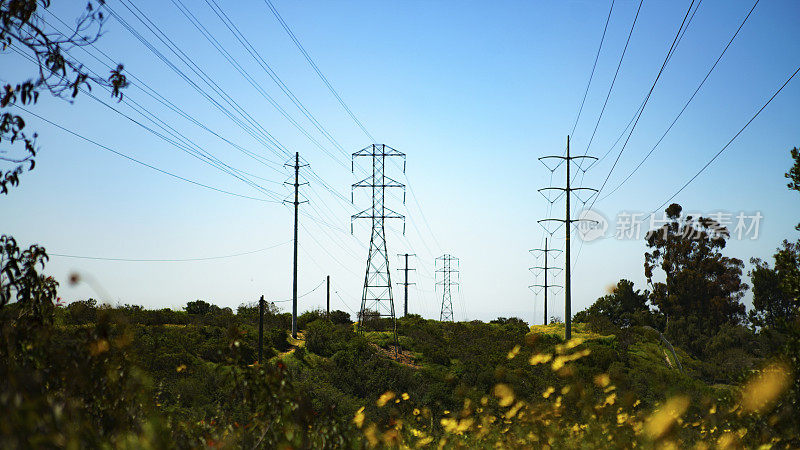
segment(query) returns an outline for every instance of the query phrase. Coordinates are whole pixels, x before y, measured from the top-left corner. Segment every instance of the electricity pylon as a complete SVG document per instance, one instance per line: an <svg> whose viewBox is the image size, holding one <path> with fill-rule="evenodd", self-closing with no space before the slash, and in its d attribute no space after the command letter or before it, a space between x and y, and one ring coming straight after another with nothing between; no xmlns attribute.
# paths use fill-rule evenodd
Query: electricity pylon
<svg viewBox="0 0 800 450"><path fill-rule="evenodd" d="M301 167L307 166L307 164L300 164L299 156L299 152L296 152L293 164L289 163L283 165L294 169L294 182L284 182L294 187L294 202L283 201L286 203L292 203L294 206L294 239L293 274L292 318L292 335L293 339L297 339L297 301L298 297L297 293L298 283L298 221L299 205L308 201L299 201L299 187L309 183L300 181L299 172Z"/></svg>
<svg viewBox="0 0 800 450"><path fill-rule="evenodd" d="M533 284L528 288L541 287L544 293L544 305L543 324L547 326L548 316L548 292L550 287L561 287L563 286L552 284L548 284L548 272L551 270L562 270L558 267L552 267L548 265L548 257L550 252L561 252L561 249L556 249L548 248L548 239L545 238L545 249L533 249L529 252L541 252L544 256L544 266L535 266L530 268L530 270L542 270L544 274L544 284Z"/></svg>
<svg viewBox="0 0 800 450"><path fill-rule="evenodd" d="M385 230L385 219L406 219L403 215L395 212L385 206L385 188L403 188L405 201L405 185L394 180L385 174L386 157L403 157L403 169L405 173L405 154L385 145L374 144L352 154L352 170L354 170L354 162L356 157L370 157L372 161L372 174L363 180L352 185L352 189L361 188L371 188L372 205L363 211L351 216L351 234L352 232L352 222L358 219L371 219L372 229L361 303L358 320L358 329L361 333L364 329L365 315L375 314L378 318L391 317L396 350L397 352L397 341L396 322Z"/></svg>
<svg viewBox="0 0 800 450"><path fill-rule="evenodd" d="M582 187L575 188L570 186L570 164L572 160L581 159L587 159L598 160L593 156L571 156L570 151L570 137L567 135L567 141L566 156L558 155L539 157L540 162L547 159L558 159L566 162L566 187L562 188L558 187L551 187L539 189L541 191L556 190L565 192L566 213L564 219L550 218L542 219L538 221L539 223L551 221L562 222L565 226L565 295L565 340L571 339L571 255L570 257L572 223L583 221L587 221L587 219L571 219L570 201L572 192L586 190L598 193L597 189Z"/></svg>
<svg viewBox="0 0 800 450"><path fill-rule="evenodd" d="M451 292L451 286L459 286L459 259L448 254L445 254L435 259L435 272L441 275L441 281L436 282L436 286L443 286L442 302L440 316L440 321L449 321L454 322L453 310ZM452 274L456 274L456 281L453 281ZM455 268L453 268L453 261L455 264Z"/></svg>
<svg viewBox="0 0 800 450"><path fill-rule="evenodd" d="M396 283L404 286L404 317L408 315L408 285L414 285L417 283L409 283L408 278L408 272L417 270L413 268L409 268L408 264L409 260L408 261L409 256L417 256L414 254L410 254L406 253L397 255L404 258L405 266L401 268L395 269L404 272L404 281Z"/></svg>

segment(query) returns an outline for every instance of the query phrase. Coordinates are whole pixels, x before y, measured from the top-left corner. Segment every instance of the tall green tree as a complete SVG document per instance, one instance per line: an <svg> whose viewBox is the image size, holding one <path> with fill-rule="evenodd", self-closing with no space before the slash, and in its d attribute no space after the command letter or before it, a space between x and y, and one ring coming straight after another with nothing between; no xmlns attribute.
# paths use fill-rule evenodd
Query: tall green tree
<svg viewBox="0 0 800 450"><path fill-rule="evenodd" d="M789 189L794 190L800 192L800 149L795 147L789 152L794 162L792 166L789 171L785 175L786 178L790 180L787 186ZM795 228L800 231L800 222Z"/></svg>
<svg viewBox="0 0 800 450"><path fill-rule="evenodd" d="M751 263L755 266L749 273L753 287L753 310L750 311L749 318L752 324L756 326L783 329L792 321L797 320L800 306L800 241L793 243L785 240L774 256L774 269L767 263L758 258L752 258Z"/></svg>
<svg viewBox="0 0 800 450"><path fill-rule="evenodd" d="M683 216L681 205L673 204L666 209L667 222L659 229L651 231L646 238L647 246L651 251L645 254L645 274L652 287L651 301L666 317L668 321L691 317L702 327L703 334L710 335L716 332L723 323L738 324L745 318L745 307L740 301L748 286L740 280L744 264L741 260L724 256L721 252L729 236L729 231L713 219L701 217ZM665 274L665 282L653 282L658 268Z"/></svg>

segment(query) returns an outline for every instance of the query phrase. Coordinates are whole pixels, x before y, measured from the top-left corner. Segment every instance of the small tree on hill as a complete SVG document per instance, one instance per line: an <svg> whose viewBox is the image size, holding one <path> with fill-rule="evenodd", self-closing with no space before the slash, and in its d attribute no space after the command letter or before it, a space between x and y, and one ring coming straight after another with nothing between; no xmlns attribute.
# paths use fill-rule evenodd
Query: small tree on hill
<svg viewBox="0 0 800 450"><path fill-rule="evenodd" d="M600 298L586 310L580 312L573 317L576 322L592 322L599 319L606 320L616 326L622 328L639 324L650 324L650 310L647 304L649 292L645 291L635 290L633 282L623 279L613 288L612 293Z"/></svg>
<svg viewBox="0 0 800 450"><path fill-rule="evenodd" d="M185 308L186 312L191 315L205 315L212 311L212 305L204 301L200 300L195 300L197 301L188 302Z"/></svg>

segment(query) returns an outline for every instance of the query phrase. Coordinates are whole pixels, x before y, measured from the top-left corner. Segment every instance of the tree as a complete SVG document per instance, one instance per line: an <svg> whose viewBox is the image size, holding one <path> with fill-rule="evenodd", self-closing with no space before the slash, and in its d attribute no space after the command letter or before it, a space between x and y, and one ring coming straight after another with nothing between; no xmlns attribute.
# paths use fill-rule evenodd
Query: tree
<svg viewBox="0 0 800 450"><path fill-rule="evenodd" d="M8 194L10 188L18 185L20 174L34 169L37 150L37 132L27 132L25 119L19 114L5 109L14 106L21 110L38 102L40 92L47 91L56 97L71 100L82 91L90 91L93 84L110 88L112 97L122 100L122 90L128 84L121 64L111 71L109 76L105 78L91 74L69 54L72 49L93 44L99 39L105 18L104 13L95 5L104 5L104 0L90 0L82 13L75 22L75 26L66 33L60 31L41 17L42 12L51 6L50 0L14 0L0 2L0 40L3 52L13 51L38 65L37 78L24 81L14 85L6 84L0 94L0 143L15 149L0 149L0 160L11 167L0 168L0 194Z"/></svg>
<svg viewBox="0 0 800 450"><path fill-rule="evenodd" d="M790 169L784 176L791 181L786 185L790 190L794 190L800 192L800 150L796 147L789 152L794 162L793 166ZM800 223L795 228L800 231Z"/></svg>
<svg viewBox="0 0 800 450"><path fill-rule="evenodd" d="M57 295L56 291L58 284L53 278L37 272L37 266L44 268L45 262L49 259L44 248L34 245L24 250L19 247L13 237L2 235L0 239L0 309L13 302L19 310L17 318L24 318L35 324L42 324L51 322L53 317L54 301Z"/></svg>
<svg viewBox="0 0 800 450"><path fill-rule="evenodd" d="M668 222L659 229L651 231L646 238L647 245L652 251L645 254L645 274L652 287L651 302L670 320L695 316L705 335L714 334L723 323L738 324L744 319L745 307L740 301L747 287L741 280L743 264L741 260L723 256L721 251L725 246L730 231L713 219L701 217L681 216L682 206L673 203L666 210ZM666 277L666 283L652 282L657 268L662 269Z"/></svg>
<svg viewBox="0 0 800 450"><path fill-rule="evenodd" d="M335 310L330 312L330 318L329 316L330 321L334 324L350 324L352 323L350 314L344 311L339 310Z"/></svg>
<svg viewBox="0 0 800 450"><path fill-rule="evenodd" d="M212 311L212 305L204 301L200 300L195 300L197 301L188 302L185 308L187 314L194 315L205 315Z"/></svg>
<svg viewBox="0 0 800 450"><path fill-rule="evenodd" d="M752 258L751 262L755 266L749 273L753 287L753 308L750 312L749 317L751 322L754 326L785 329L787 325L798 317L798 308L800 308L800 240L796 243L791 243L785 240L782 248L778 249L774 256L775 266L771 269L769 264L758 258Z"/></svg>
<svg viewBox="0 0 800 450"><path fill-rule="evenodd" d="M586 310L580 312L573 317L576 322L590 322L599 318L605 318L616 326L622 328L637 324L642 324L650 314L650 310L647 304L649 293L634 289L634 283L628 280L623 279L613 288L612 293L600 298Z"/></svg>

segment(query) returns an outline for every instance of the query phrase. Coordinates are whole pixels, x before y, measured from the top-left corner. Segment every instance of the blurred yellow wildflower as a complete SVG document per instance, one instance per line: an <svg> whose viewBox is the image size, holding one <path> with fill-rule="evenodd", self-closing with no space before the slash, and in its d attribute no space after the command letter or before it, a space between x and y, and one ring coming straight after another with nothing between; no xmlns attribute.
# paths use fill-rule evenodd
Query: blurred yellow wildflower
<svg viewBox="0 0 800 450"><path fill-rule="evenodd" d="M549 398L550 395L555 392L555 390L553 386L549 387L543 392L542 396L545 398Z"/></svg>
<svg viewBox="0 0 800 450"><path fill-rule="evenodd" d="M395 397L395 393L391 391L387 391L379 397L379 398L376 402L377 407L382 407L384 406Z"/></svg>
<svg viewBox="0 0 800 450"><path fill-rule="evenodd" d="M674 396L669 399L648 418L645 426L645 430L650 437L654 439L658 439L668 432L676 421L684 414L689 405L689 397L685 396Z"/></svg>
<svg viewBox="0 0 800 450"><path fill-rule="evenodd" d="M764 412L769 409L778 397L786 390L789 385L790 380L789 371L787 367L780 363L772 363L765 368L761 370L759 374L749 381L743 390L741 402L741 406L745 412L754 412L759 413Z"/></svg>
<svg viewBox="0 0 800 450"><path fill-rule="evenodd" d="M500 383L494 386L494 394L499 400L499 405L503 407L509 406L514 400L515 396L513 390L506 384Z"/></svg>
<svg viewBox="0 0 800 450"><path fill-rule="evenodd" d="M513 359L519 352L521 348L521 346L517 344L509 351L507 355L507 359Z"/></svg>
<svg viewBox="0 0 800 450"><path fill-rule="evenodd" d="M365 417L364 411L365 407L362 406L355 414L353 419L353 423L359 428L361 428L363 424Z"/></svg>
<svg viewBox="0 0 800 450"><path fill-rule="evenodd" d="M609 385L610 381L610 376L606 373L602 373L604 374L599 374L594 377L594 382L598 387L602 387L603 388Z"/></svg>
<svg viewBox="0 0 800 450"><path fill-rule="evenodd" d="M549 362L552 358L552 354L536 354L530 358L529 362L532 366L533 365L541 364Z"/></svg>

